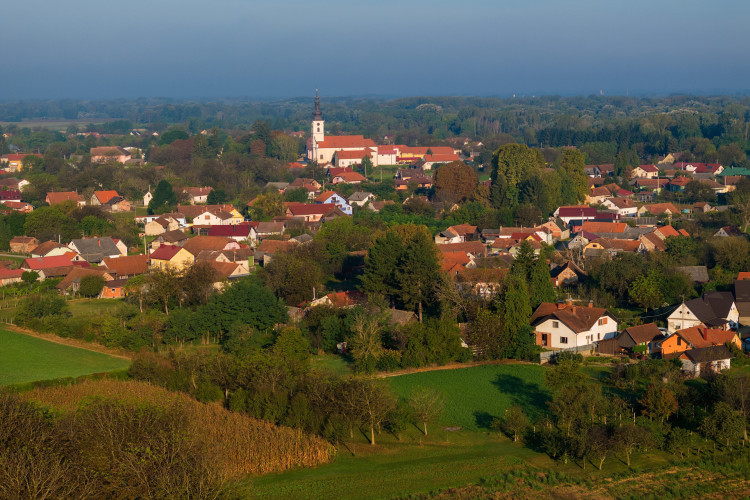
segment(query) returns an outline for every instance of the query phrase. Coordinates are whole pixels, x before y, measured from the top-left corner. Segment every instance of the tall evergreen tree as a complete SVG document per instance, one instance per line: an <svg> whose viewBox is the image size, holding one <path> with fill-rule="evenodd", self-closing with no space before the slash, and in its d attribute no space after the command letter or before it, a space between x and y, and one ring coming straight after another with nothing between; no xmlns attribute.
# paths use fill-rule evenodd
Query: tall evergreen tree
<svg viewBox="0 0 750 500"><path fill-rule="evenodd" d="M150 214L163 213L169 211L177 205L177 199L171 184L165 180L161 180L158 184L154 192L153 197L148 206L148 213Z"/></svg>

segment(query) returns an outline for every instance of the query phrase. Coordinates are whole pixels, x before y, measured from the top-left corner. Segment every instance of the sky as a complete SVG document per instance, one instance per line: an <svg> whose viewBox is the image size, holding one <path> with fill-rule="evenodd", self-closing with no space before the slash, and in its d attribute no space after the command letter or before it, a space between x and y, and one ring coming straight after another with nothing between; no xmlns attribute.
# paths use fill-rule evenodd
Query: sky
<svg viewBox="0 0 750 500"><path fill-rule="evenodd" d="M193 98L276 98L310 96L319 87L322 96L382 95L387 96L450 95L502 96L555 94L568 95L650 95L680 93L733 93L750 91L750 2L746 0L453 0L316 0L132 0L125 2L94 0L24 0L3 5L0 33L0 99L63 98L89 99L152 97Z"/></svg>

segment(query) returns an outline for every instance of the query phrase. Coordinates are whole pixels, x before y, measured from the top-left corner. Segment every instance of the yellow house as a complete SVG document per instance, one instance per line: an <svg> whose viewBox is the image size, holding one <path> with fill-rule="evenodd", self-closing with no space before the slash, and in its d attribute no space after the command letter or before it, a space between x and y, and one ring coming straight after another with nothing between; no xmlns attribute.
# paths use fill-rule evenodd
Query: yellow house
<svg viewBox="0 0 750 500"><path fill-rule="evenodd" d="M170 267L181 270L193 264L194 260L194 256L188 251L182 247L171 245L162 245L150 255L150 269L163 269Z"/></svg>

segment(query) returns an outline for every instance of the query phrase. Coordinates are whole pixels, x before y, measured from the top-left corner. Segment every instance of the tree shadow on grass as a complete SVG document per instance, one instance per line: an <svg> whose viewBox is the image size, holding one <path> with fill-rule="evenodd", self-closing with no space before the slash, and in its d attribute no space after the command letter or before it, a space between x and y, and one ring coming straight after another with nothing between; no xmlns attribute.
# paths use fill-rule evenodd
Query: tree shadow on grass
<svg viewBox="0 0 750 500"><path fill-rule="evenodd" d="M473 415L475 419L476 426L481 429L491 429L492 422L496 417L486 412L482 411L474 411Z"/></svg>
<svg viewBox="0 0 750 500"><path fill-rule="evenodd" d="M536 384L530 383L519 377L505 374L499 374L493 383L502 393L506 394L510 397L512 404L520 405L527 416L534 420L542 416L546 409L550 396L543 388Z"/></svg>

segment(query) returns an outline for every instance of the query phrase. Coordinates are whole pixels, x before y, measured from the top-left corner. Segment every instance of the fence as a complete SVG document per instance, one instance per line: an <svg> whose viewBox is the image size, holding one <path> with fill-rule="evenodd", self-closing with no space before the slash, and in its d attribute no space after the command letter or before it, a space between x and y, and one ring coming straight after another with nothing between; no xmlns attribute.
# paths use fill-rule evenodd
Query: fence
<svg viewBox="0 0 750 500"><path fill-rule="evenodd" d="M540 353L540 364L548 363L552 357L561 352L586 352L593 353L595 349L595 343L584 345L554 350L544 351Z"/></svg>

